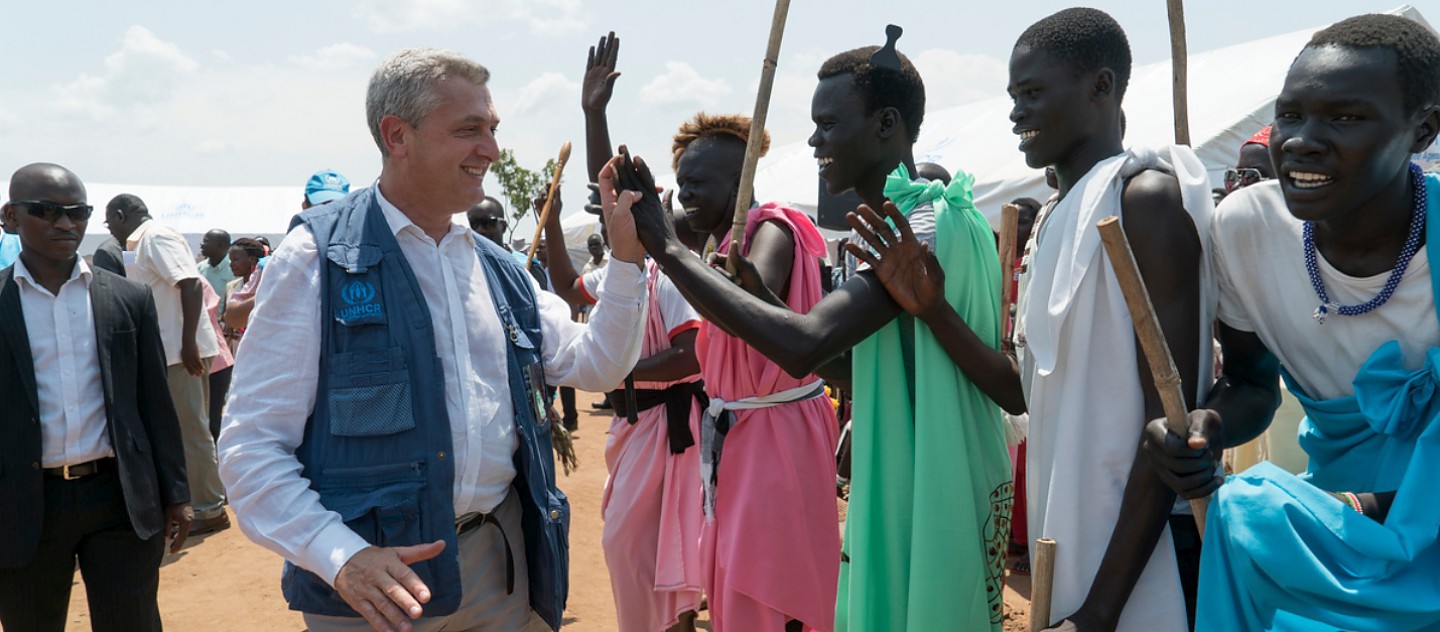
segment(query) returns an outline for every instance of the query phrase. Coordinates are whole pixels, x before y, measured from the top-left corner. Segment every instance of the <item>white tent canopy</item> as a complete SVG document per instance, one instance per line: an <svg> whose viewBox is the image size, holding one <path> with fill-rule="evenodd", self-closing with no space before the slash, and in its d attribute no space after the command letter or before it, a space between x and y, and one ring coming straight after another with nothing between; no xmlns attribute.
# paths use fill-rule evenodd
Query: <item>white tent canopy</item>
<svg viewBox="0 0 1440 632"><path fill-rule="evenodd" d="M1219 187L1224 170L1235 165L1240 144L1272 120L1273 104L1292 61L1319 26L1189 56L1188 104L1192 145ZM975 174L975 204L996 225L1001 205L1021 196L1045 201L1052 192L1044 183L1043 172L1026 166L1008 117L1012 104L1006 96L927 113L915 151L916 162L935 162L954 172L962 170ZM1160 147L1174 142L1170 59L1134 68L1124 102L1127 123L1126 146ZM757 195L764 199L783 201L814 216L817 209L818 186L817 165L807 144L799 142L776 150L756 174ZM1430 27L1418 10L1406 5L1391 11Z"/></svg>
<svg viewBox="0 0 1440 632"><path fill-rule="evenodd" d="M214 187L138 186L91 183L86 185L88 199L96 208L79 252L90 254L109 236L103 220L104 205L118 194L127 193L135 195L145 202L155 220L184 234L197 255L201 238L211 229L227 230L232 238L264 236L277 246L287 231L292 218L301 211L302 187ZM588 235L600 231L597 217L578 210L562 220L568 249L578 268L589 256L585 249ZM463 215L456 215L456 222L465 222Z"/></svg>

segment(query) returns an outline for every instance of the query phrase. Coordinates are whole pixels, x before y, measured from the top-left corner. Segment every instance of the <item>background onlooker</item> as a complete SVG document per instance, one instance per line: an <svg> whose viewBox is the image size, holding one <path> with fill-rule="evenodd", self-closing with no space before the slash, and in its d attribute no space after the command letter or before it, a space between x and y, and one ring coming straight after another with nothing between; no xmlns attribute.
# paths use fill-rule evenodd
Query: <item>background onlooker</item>
<svg viewBox="0 0 1440 632"><path fill-rule="evenodd" d="M204 317L203 279L196 268L194 252L180 233L153 220L142 199L130 194L121 194L112 199L106 207L106 224L113 236L134 254L134 263L126 267L130 279L149 286L154 296L161 336L166 355L170 394L179 418L192 503L196 516L191 533L196 535L229 528L229 520L224 511L225 491L218 475L214 440L209 430L209 365L219 351L216 335L208 318Z"/></svg>

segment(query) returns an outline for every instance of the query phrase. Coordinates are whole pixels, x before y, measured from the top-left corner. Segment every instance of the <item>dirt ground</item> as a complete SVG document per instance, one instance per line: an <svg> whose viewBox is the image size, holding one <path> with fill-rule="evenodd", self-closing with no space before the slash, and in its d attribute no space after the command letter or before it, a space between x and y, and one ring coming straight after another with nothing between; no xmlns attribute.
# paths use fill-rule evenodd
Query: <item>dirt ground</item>
<svg viewBox="0 0 1440 632"><path fill-rule="evenodd" d="M269 631L288 632L306 629L299 614L288 610L279 591L280 557L248 541L236 525L229 530L190 540L180 554L167 556L161 570L159 604L166 629L181 632ZM572 504L570 595L562 629L577 632L610 632L618 630L606 566L601 548L600 499L606 475L603 454L609 415L591 412L590 403L599 400L597 395L578 393L581 421L576 445L581 468L559 482ZM1029 577L1012 575L1007 579L1005 632L1022 632L1028 628ZM90 629L83 585L77 573L66 632L82 632ZM708 618L702 612L699 627L709 630Z"/></svg>

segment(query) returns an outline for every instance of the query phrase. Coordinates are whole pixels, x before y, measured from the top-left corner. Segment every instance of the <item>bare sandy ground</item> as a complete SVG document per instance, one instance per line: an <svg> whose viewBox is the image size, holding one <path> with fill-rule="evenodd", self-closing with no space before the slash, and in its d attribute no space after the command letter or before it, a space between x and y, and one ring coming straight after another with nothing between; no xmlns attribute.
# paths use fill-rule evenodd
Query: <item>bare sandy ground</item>
<svg viewBox="0 0 1440 632"><path fill-rule="evenodd" d="M237 527L190 541L181 553L167 557L161 570L159 603L166 630L185 632L266 631L292 632L306 629L299 614L288 610L278 590L282 558L250 542ZM599 505L606 475L603 454L609 415L587 414L598 397L580 392L581 423L577 446L581 467L559 483L572 502L570 595L563 627L567 632L618 632L606 566L600 544L602 522ZM1005 632L1022 632L1028 627L1029 577L1012 575L1007 582L1006 597L1007 611ZM83 584L76 575L67 632L80 632L91 629ZM702 612L699 627L709 630L708 618Z"/></svg>

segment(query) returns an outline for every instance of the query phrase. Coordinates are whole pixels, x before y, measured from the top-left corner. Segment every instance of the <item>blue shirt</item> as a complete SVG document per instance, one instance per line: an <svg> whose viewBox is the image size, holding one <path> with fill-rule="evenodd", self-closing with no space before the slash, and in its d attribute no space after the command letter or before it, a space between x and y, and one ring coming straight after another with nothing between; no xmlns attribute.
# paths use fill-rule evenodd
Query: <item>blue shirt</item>
<svg viewBox="0 0 1440 632"><path fill-rule="evenodd" d="M4 232L0 232L0 269L10 267L16 261L21 250L20 240L18 235Z"/></svg>

